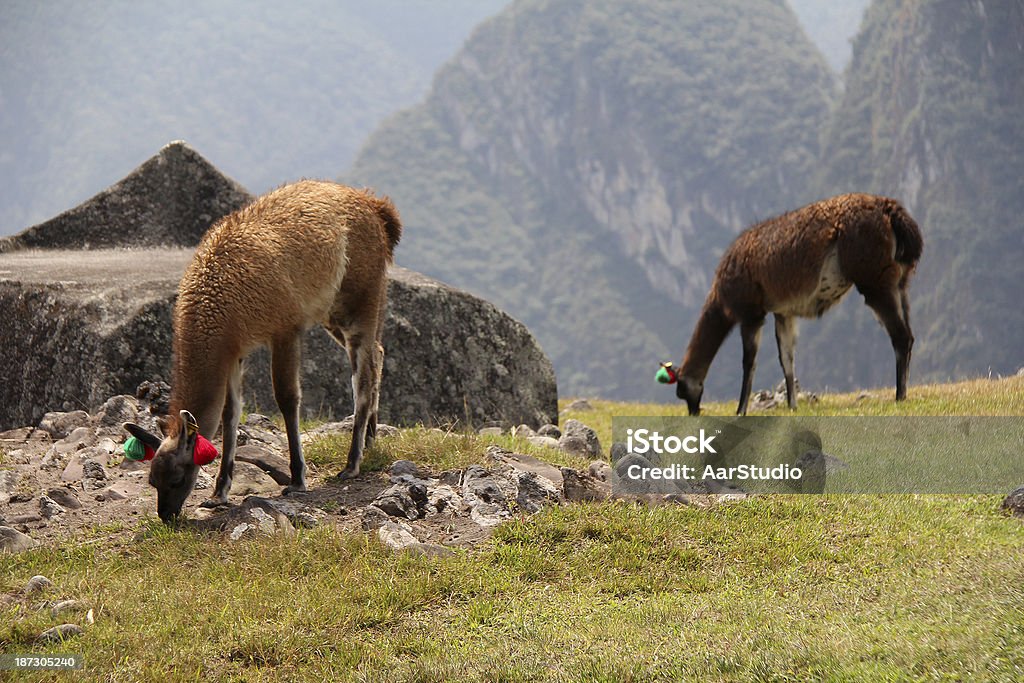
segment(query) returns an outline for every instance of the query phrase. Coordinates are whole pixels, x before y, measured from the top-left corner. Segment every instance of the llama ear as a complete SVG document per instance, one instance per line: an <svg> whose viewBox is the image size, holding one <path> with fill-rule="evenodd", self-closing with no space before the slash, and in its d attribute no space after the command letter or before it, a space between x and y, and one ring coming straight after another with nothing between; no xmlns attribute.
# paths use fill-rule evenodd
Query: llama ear
<svg viewBox="0 0 1024 683"><path fill-rule="evenodd" d="M181 410L179 414L185 427L186 433L188 437L192 437L199 433L199 426L195 417L187 410Z"/></svg>
<svg viewBox="0 0 1024 683"><path fill-rule="evenodd" d="M133 423L124 423L123 428L144 444L155 450L159 448L161 444L161 439L138 425Z"/></svg>

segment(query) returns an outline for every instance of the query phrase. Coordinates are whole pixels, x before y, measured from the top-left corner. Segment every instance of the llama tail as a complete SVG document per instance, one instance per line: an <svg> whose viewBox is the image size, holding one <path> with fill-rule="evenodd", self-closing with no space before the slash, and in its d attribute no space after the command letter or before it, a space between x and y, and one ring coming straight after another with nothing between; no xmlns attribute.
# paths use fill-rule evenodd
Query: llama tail
<svg viewBox="0 0 1024 683"><path fill-rule="evenodd" d="M892 199L883 210L888 218L895 237L896 245L895 260L912 267L919 261L923 247L923 240L917 224L902 205Z"/></svg>
<svg viewBox="0 0 1024 683"><path fill-rule="evenodd" d="M394 250L401 238L402 232L402 225L398 211L389 197L373 197L376 210L384 225L388 241L388 254L389 260L393 258Z"/></svg>

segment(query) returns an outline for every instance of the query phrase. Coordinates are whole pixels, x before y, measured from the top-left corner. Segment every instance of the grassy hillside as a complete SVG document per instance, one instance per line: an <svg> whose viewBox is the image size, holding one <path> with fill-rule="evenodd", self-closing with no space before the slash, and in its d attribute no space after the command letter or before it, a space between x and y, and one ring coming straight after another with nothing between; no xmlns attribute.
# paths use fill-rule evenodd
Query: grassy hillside
<svg viewBox="0 0 1024 683"><path fill-rule="evenodd" d="M1024 552L1021 521L999 513L999 496L860 496L766 496L715 505L648 508L630 503L570 504L504 524L484 547L437 559L391 554L369 536L318 527L293 538L231 544L146 521L139 541L111 549L99 541L0 557L0 589L14 591L39 572L96 609L96 624L70 643L43 647L30 640L50 622L47 613L0 602L0 652L83 652L89 676L111 680L256 680L493 681L800 680L1019 680L1024 670ZM1023 378L915 388L901 414L1022 415ZM444 447L434 431L410 430L381 442L371 455L371 470L411 455L438 468L482 460L485 444L495 441L544 456L545 451L507 437L458 436L456 448ZM849 394L828 397L806 412L831 415L890 414L894 404L880 395L865 400ZM597 403L597 409L572 415L595 425L607 445L611 416L681 410L679 406ZM325 469L339 466L346 445L343 438L314 456ZM22 674L18 680L49 680L45 674ZM732 405L712 405L711 412L731 412Z"/></svg>

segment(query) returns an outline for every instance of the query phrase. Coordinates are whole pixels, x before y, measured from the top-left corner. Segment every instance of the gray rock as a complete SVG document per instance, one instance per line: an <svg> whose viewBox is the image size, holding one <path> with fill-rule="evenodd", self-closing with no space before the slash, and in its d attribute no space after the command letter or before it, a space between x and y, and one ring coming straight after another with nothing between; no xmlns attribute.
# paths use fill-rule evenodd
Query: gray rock
<svg viewBox="0 0 1024 683"><path fill-rule="evenodd" d="M564 423L562 435L559 439L559 448L571 454L591 458L599 458L602 453L598 437L595 431L577 420L569 419Z"/></svg>
<svg viewBox="0 0 1024 683"><path fill-rule="evenodd" d="M518 473L532 473L545 479L557 489L561 487L562 477L559 468L531 456L512 452L497 446L491 446L486 449L486 456L492 461Z"/></svg>
<svg viewBox="0 0 1024 683"><path fill-rule="evenodd" d="M41 515L46 519L52 519L61 515L66 512L65 508L46 495L40 495L39 506Z"/></svg>
<svg viewBox="0 0 1024 683"><path fill-rule="evenodd" d="M392 517L399 517L414 520L422 516L427 501L426 490L423 484L412 484L400 483L393 485L379 494L372 504Z"/></svg>
<svg viewBox="0 0 1024 683"><path fill-rule="evenodd" d="M1021 486L1009 494L1004 500L1001 506L1003 510L1016 516L1024 516L1024 486Z"/></svg>
<svg viewBox="0 0 1024 683"><path fill-rule="evenodd" d="M561 430L555 424L547 424L540 427L537 432L537 436L550 437L556 439L560 438L562 434Z"/></svg>
<svg viewBox="0 0 1024 683"><path fill-rule="evenodd" d="M589 475L568 467L563 467L561 471L563 476L563 488L565 500L569 502L590 502L607 500L611 494L611 484L606 481L601 481Z"/></svg>
<svg viewBox="0 0 1024 683"><path fill-rule="evenodd" d="M12 237L0 239L0 253L29 248L58 248L91 249L120 247L195 246L211 224L221 217L250 202L252 198L241 186L226 177L182 141L170 143L122 180L84 203L46 222L27 229Z"/></svg>
<svg viewBox="0 0 1024 683"><path fill-rule="evenodd" d="M13 528L8 526L0 526L0 552L16 553L31 549L37 545L37 542L29 536L20 532Z"/></svg>
<svg viewBox="0 0 1024 683"><path fill-rule="evenodd" d="M265 494L278 491L280 486L276 481L257 466L246 462L235 462L230 494L243 496L255 494Z"/></svg>
<svg viewBox="0 0 1024 683"><path fill-rule="evenodd" d="M389 470L389 474L393 481L399 478L423 478L418 465L410 460L404 460L400 459L393 462Z"/></svg>
<svg viewBox="0 0 1024 683"><path fill-rule="evenodd" d="M49 433L54 440L59 440L64 438L70 434L75 428L87 426L90 419L90 415L83 410L68 412L50 412L45 414L39 423L39 429Z"/></svg>
<svg viewBox="0 0 1024 683"><path fill-rule="evenodd" d="M363 509L361 523L363 531L371 531L379 528L389 521L388 515L381 509L372 504Z"/></svg>
<svg viewBox="0 0 1024 683"><path fill-rule="evenodd" d="M93 446L71 454L61 475L61 480L69 483L84 480L87 476L85 468L88 462L98 463L100 467L108 461L109 454L101 447ZM101 475L94 465L89 469L94 475L105 477L105 472Z"/></svg>
<svg viewBox="0 0 1024 683"><path fill-rule="evenodd" d="M46 495L51 499L66 509L79 509L83 506L75 493L72 489L65 487L56 487L47 490Z"/></svg>
<svg viewBox="0 0 1024 683"><path fill-rule="evenodd" d="M288 536L294 535L295 529L287 515L276 507L272 501L256 496L250 496L244 500L241 506L226 513L224 519L220 520L211 519L207 521L218 524L228 532L229 540L236 541L270 535L281 534Z"/></svg>
<svg viewBox="0 0 1024 683"><path fill-rule="evenodd" d="M34 595L46 591L53 587L53 582L43 575L35 575L29 579L24 588L23 591L25 595Z"/></svg>
<svg viewBox="0 0 1024 683"><path fill-rule="evenodd" d="M83 474L82 481L86 491L102 488L106 485L107 479L107 475L105 467L100 463L95 460L89 459L85 459L82 464Z"/></svg>
<svg viewBox="0 0 1024 683"><path fill-rule="evenodd" d="M377 530L379 540L386 546L396 551L402 551L412 546L419 545L419 541L411 532L411 528L407 525L403 523L397 523L387 519Z"/></svg>
<svg viewBox="0 0 1024 683"><path fill-rule="evenodd" d="M213 488L215 481L214 476L208 472L207 472L205 468L199 468L195 485L194 486L194 490L208 490Z"/></svg>
<svg viewBox="0 0 1024 683"><path fill-rule="evenodd" d="M239 446L236 451L235 457L237 461L250 463L258 467L268 475L278 484L284 486L290 484L291 480L289 460L260 446L250 444L243 446Z"/></svg>
<svg viewBox="0 0 1024 683"><path fill-rule="evenodd" d="M478 434L482 436L500 436L504 434L504 430L500 427L495 427L484 427L478 430Z"/></svg>
<svg viewBox="0 0 1024 683"><path fill-rule="evenodd" d="M37 640L43 643L54 643L63 641L74 637L83 633L83 629L76 624L66 623L48 629L41 634Z"/></svg>
<svg viewBox="0 0 1024 683"><path fill-rule="evenodd" d="M561 486L555 484L545 477L541 476L534 472L516 472L516 478L517 488L516 503L519 509L530 514L535 513L547 506L559 504L563 499Z"/></svg>
<svg viewBox="0 0 1024 683"><path fill-rule="evenodd" d="M120 429L124 422L134 422L138 421L139 408L137 400L133 396L125 395L117 395L107 400L100 409L97 415L97 421L100 427L114 427Z"/></svg>

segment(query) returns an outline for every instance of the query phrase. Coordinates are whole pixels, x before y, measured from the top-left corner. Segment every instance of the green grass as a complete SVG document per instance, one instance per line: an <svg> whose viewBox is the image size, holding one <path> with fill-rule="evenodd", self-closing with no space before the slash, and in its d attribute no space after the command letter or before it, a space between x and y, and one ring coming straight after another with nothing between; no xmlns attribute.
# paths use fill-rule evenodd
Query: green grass
<svg viewBox="0 0 1024 683"><path fill-rule="evenodd" d="M710 507L643 507L624 502L564 506L504 524L485 546L438 559L391 554L369 536L320 527L293 537L229 544L148 521L139 541L121 549L70 545L0 558L0 588L13 591L38 572L58 584L52 597L75 597L93 605L97 622L70 643L41 647L31 640L53 622L30 602L0 607L0 652L80 652L86 657L85 677L107 680L611 681L742 680L772 681L1022 680L1024 673L1024 526L999 512L999 496L766 496ZM426 463L438 470L481 461L486 444L498 443L529 451L524 441L418 430L382 441L369 458L373 469L400 457ZM905 406L911 411L1019 411L1020 380L924 388ZM576 416L599 427L606 445L612 416L636 414L637 406L596 402L597 409ZM840 395L811 408L840 414L887 408ZM331 467L344 456L343 439L310 446L310 458ZM18 680L48 680L48 673L18 673ZM530 451L557 460L552 452Z"/></svg>

